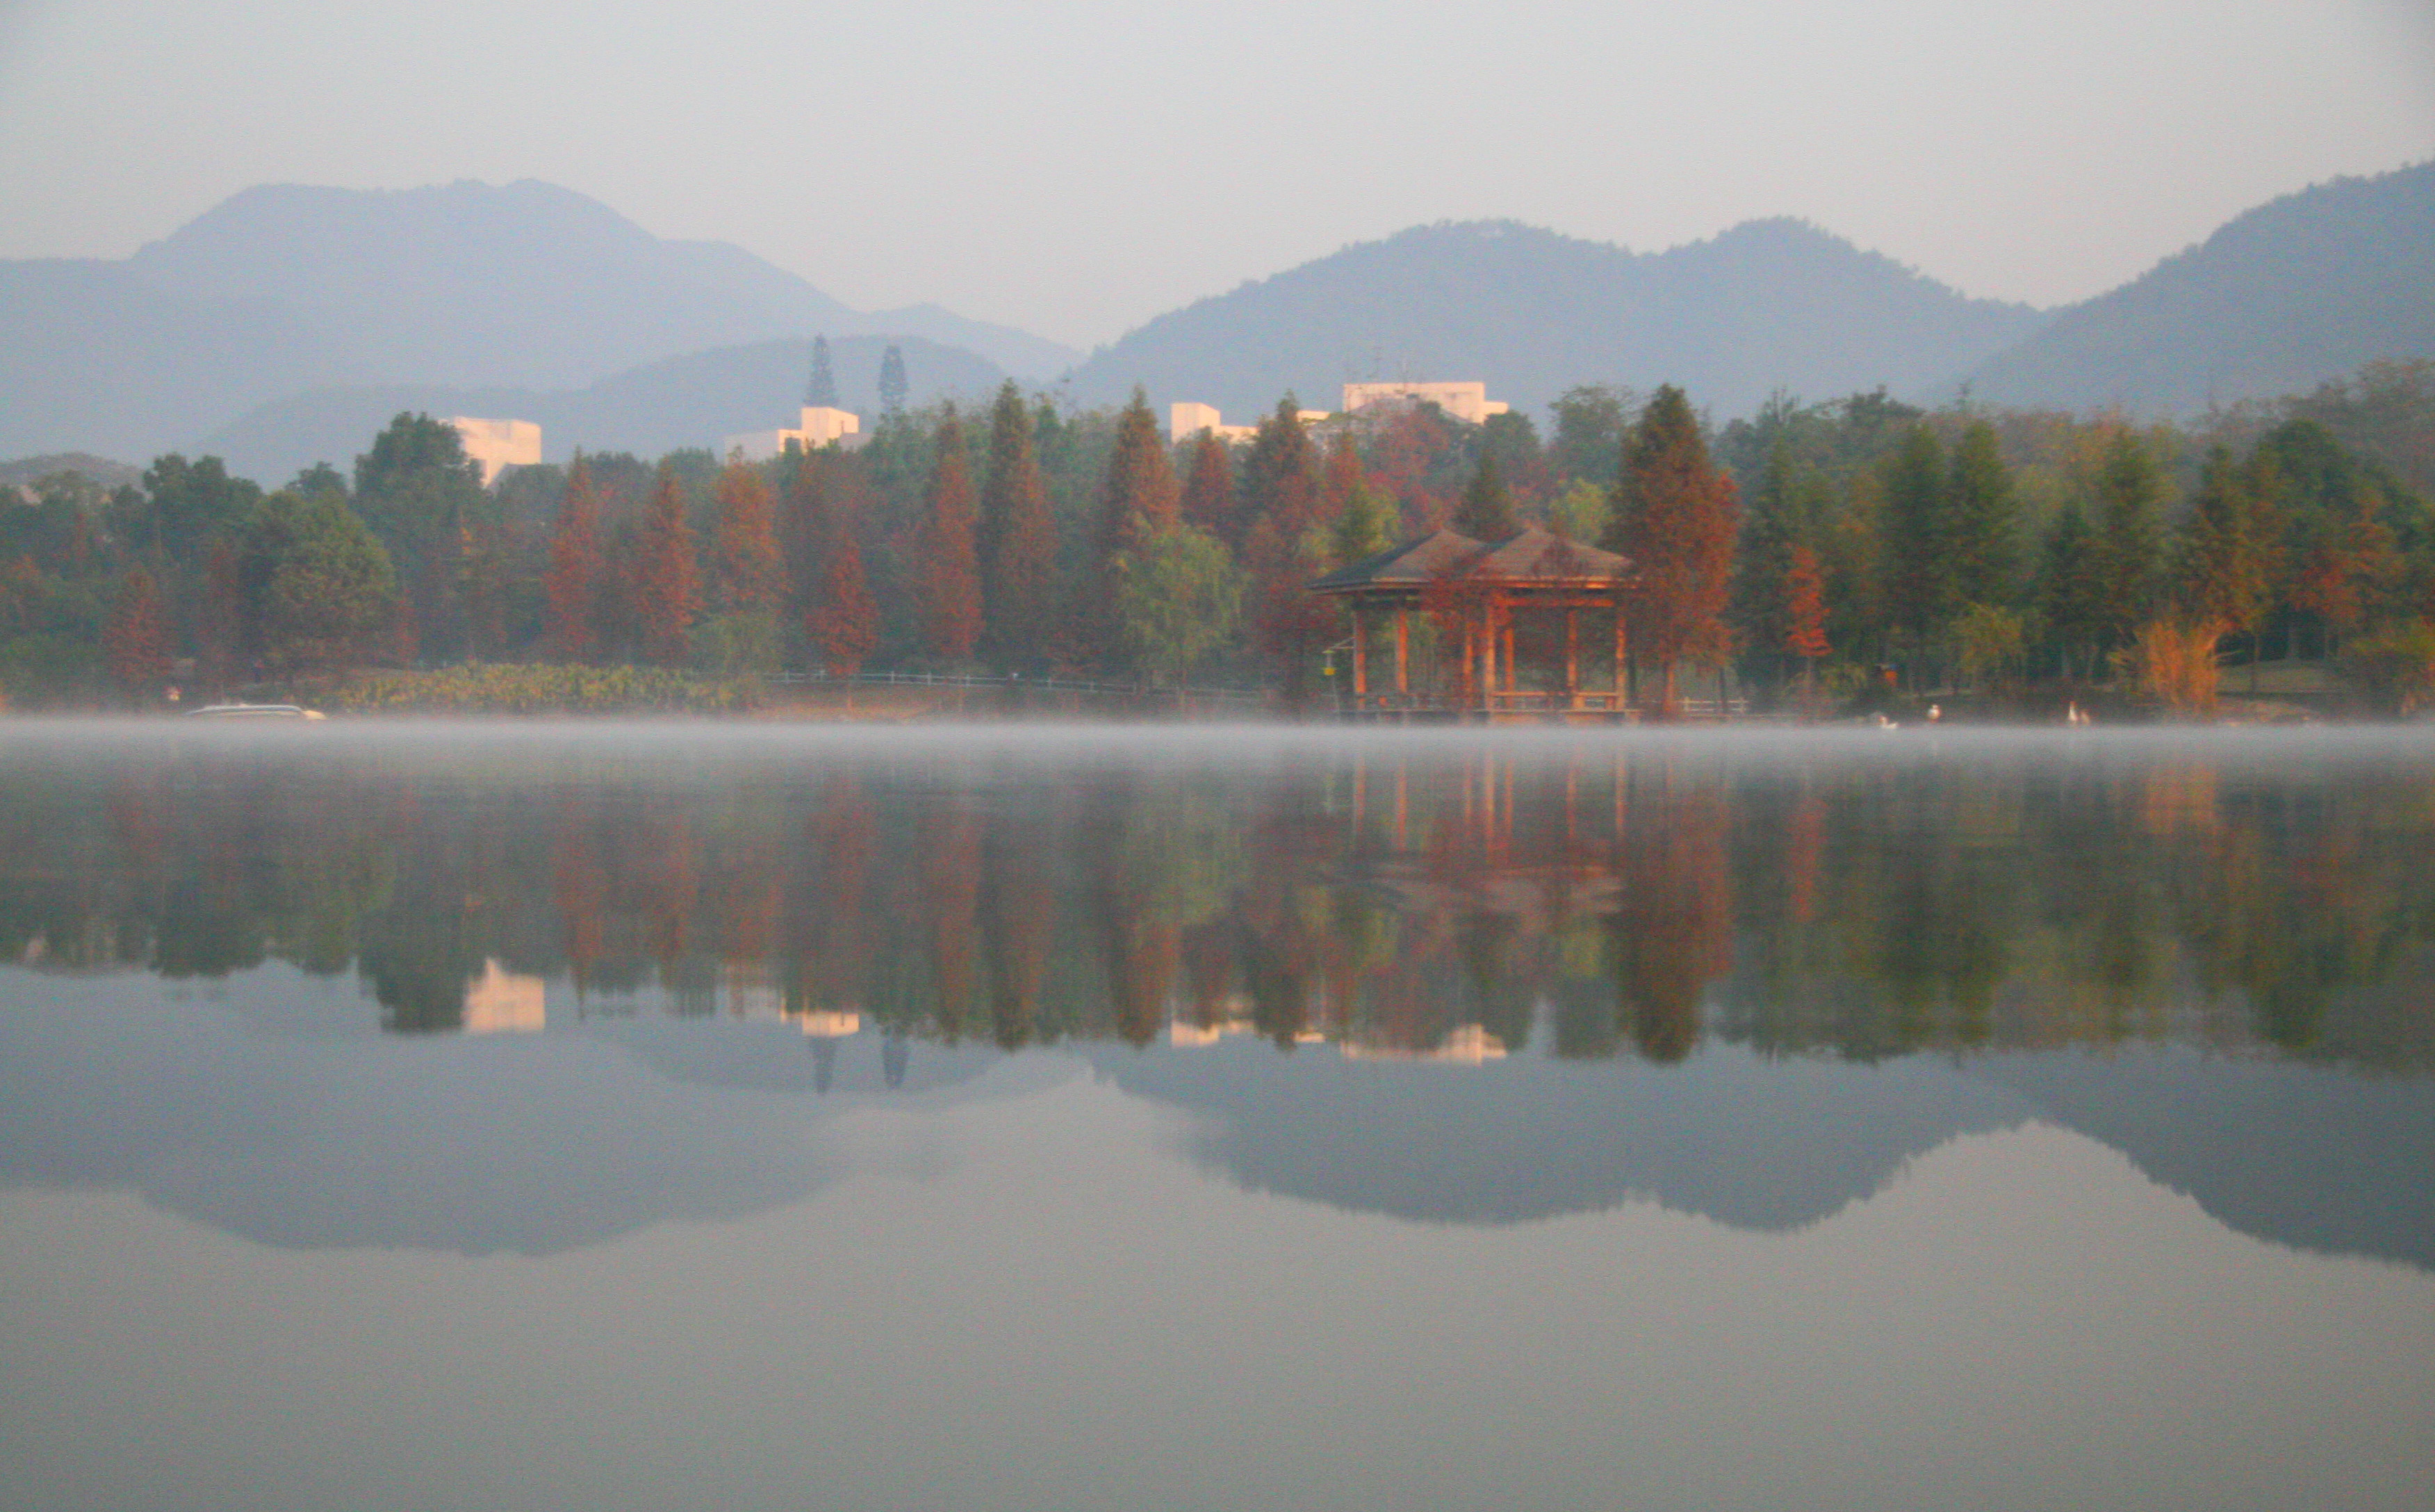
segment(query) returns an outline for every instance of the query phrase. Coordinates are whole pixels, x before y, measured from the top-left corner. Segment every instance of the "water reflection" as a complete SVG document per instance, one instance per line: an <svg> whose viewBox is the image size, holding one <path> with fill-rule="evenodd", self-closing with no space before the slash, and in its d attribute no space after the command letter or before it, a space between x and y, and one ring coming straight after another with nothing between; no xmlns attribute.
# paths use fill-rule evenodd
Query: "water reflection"
<svg viewBox="0 0 2435 1512"><path fill-rule="evenodd" d="M1200 1116L1200 1158L1245 1184L1415 1220L1500 1222L1651 1198L1747 1228L1800 1228L1879 1189L1908 1161L1960 1134L2042 1119L2093 1134L2237 1227L2291 1244L2435 1264L2435 906L2422 882L2435 827L2435 743L2419 734L1960 738L1263 733L760 731L687 728L502 732L403 726L284 735L12 726L0 759L0 1001L9 1040L9 1180L130 1180L179 1210L278 1242L556 1249L672 1216L735 1214L803 1194L829 1177L801 1121L752 1097L956 1095L1008 1050L1066 1043L1125 1089ZM381 1060L329 1042L378 1027L420 1058ZM648 1138L587 1143L608 1105ZM616 1054L548 1052L571 1029Z"/></svg>
<svg viewBox="0 0 2435 1512"><path fill-rule="evenodd" d="M0 807L0 954L39 971L135 969L172 980L218 978L277 959L317 975L357 974L393 1033L537 1027L539 980L567 983L574 1013L789 1018L817 1039L854 1026L929 1041L1196 1040L1244 1026L1283 1048L1321 1039L1361 1053L1480 1059L1546 1033L1556 1057L1683 1061L1706 1039L1868 1060L1906 1053L2166 1041L2409 1068L2428 1060L2435 900L2417 883L2435 828L2435 766L2425 740L1939 744L1933 750L1738 742L1342 740L1200 762L947 738L736 747L665 734L497 747L464 741L187 742L111 747L65 738L13 741Z"/></svg>

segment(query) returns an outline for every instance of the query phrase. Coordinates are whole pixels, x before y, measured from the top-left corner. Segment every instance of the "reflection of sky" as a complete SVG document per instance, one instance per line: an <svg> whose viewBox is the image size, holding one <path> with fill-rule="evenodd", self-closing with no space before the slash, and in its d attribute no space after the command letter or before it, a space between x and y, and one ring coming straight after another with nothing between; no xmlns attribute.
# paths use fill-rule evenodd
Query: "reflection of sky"
<svg viewBox="0 0 2435 1512"><path fill-rule="evenodd" d="M207 996L174 992L151 978L59 979L0 970L0 1181L134 1188L158 1205L257 1242L301 1247L375 1246L544 1253L592 1244L664 1221L723 1219L799 1199L835 1178L838 1163L822 1132L826 1117L883 1086L876 1037L841 1051L828 1104L808 1099L819 1068L803 1036L786 1025L608 1021L597 1034L340 1039L351 1016L371 1033L370 1006L354 991L275 966L236 976ZM920 1046L897 1097L933 1107L998 1057ZM1024 1084L1035 1072L1003 1071L990 1084Z"/></svg>
<svg viewBox="0 0 2435 1512"><path fill-rule="evenodd" d="M555 1256L257 1249L112 1193L0 1193L0 1421L11 1494L29 1506L326 1508L1268 1507L2413 1507L2425 1504L2435 1409L2435 1277L2403 1267L2306 1255L2236 1235L2097 1143L2041 1123L1958 1140L1920 1158L1880 1194L1790 1235L1748 1233L1648 1203L1504 1228L1406 1224L1209 1182L1171 1157L1176 1118L1103 1084L1078 1080L928 1109L868 1101L838 1118L838 1144L871 1160L808 1197L713 1223L669 1223Z"/></svg>
<svg viewBox="0 0 2435 1512"><path fill-rule="evenodd" d="M306 1248L367 1246L547 1253L601 1243L661 1222L725 1220L801 1200L855 1172L833 1137L838 1116L879 1100L931 1111L1074 1074L1067 1056L914 1041L891 1090L881 1036L810 1040L789 1022L612 1015L546 1036L376 1037L372 1006L353 987L272 965L199 990L146 977L54 978L0 968L0 1182L132 1188L164 1208L258 1242ZM1678 1066L1514 1056L1475 1067L1350 1060L1324 1044L1281 1054L1264 1041L1234 1038L1207 1047L1138 1051L1099 1043L1076 1052L1122 1090L1192 1117L1191 1153L1206 1170L1257 1190L1421 1222L1509 1225L1649 1200L1738 1228L1789 1233L1873 1197L1913 1161L1959 1138L2044 1120L2098 1139L2236 1229L2301 1248L2435 1263L2435 1083L2168 1050L1902 1058L1874 1066L1806 1057L1769 1060L1718 1044Z"/></svg>

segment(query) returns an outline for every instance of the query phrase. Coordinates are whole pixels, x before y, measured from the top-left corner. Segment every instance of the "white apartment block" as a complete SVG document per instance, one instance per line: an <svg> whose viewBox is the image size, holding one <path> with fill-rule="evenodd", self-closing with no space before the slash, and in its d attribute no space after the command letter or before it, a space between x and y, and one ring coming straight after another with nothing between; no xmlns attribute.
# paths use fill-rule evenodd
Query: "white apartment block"
<svg viewBox="0 0 2435 1512"><path fill-rule="evenodd" d="M1510 412L1507 403L1487 400L1484 382L1374 382L1344 384L1342 391L1342 408L1348 415L1380 404L1409 406L1425 403L1433 404L1449 415L1477 425L1492 416Z"/></svg>
<svg viewBox="0 0 2435 1512"><path fill-rule="evenodd" d="M452 417L443 421L458 432L466 456L482 467L481 484L488 489L508 466L537 465L542 461L542 427L537 423L519 420Z"/></svg>
<svg viewBox="0 0 2435 1512"><path fill-rule="evenodd" d="M809 406L801 408L799 428L764 431L729 436L722 440L718 453L722 458L739 455L745 462L763 462L780 455L790 443L808 453L834 442L854 451L867 438L861 435L858 415L834 407Z"/></svg>
<svg viewBox="0 0 2435 1512"><path fill-rule="evenodd" d="M1170 442L1181 443L1206 430L1221 441L1230 443L1250 441L1257 435L1257 425L1228 425L1221 423L1221 413L1217 407L1203 404L1188 402L1170 404ZM1297 411L1297 417L1305 427L1332 419L1332 412L1304 409Z"/></svg>

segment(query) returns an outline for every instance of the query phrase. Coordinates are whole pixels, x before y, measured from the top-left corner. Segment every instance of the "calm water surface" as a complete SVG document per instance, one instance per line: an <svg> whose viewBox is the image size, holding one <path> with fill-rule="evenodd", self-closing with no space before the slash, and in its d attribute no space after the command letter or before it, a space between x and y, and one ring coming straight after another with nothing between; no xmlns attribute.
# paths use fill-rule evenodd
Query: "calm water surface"
<svg viewBox="0 0 2435 1512"><path fill-rule="evenodd" d="M2426 1507L2435 1484L2435 731L1682 733L371 725L249 730L0 723L0 1505L51 1508Z"/></svg>

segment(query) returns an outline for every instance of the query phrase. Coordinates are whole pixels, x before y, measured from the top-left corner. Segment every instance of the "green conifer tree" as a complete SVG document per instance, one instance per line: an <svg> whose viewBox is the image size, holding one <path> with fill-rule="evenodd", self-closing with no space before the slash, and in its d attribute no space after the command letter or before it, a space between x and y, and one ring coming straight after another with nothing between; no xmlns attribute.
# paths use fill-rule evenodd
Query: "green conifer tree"
<svg viewBox="0 0 2435 1512"><path fill-rule="evenodd" d="M2019 591L2018 507L2011 473L2000 456L1995 426L1983 421L1967 425L1953 453L1946 489L1955 596L1959 604L2002 608L2012 603Z"/></svg>
<svg viewBox="0 0 2435 1512"><path fill-rule="evenodd" d="M1010 379L1000 388L993 412L988 469L981 493L977 548L981 574L983 618L979 647L986 660L1002 670L1015 670L1036 664L1047 652L1053 626L1052 604L1058 541L1045 483L1035 449L1036 419Z"/></svg>
<svg viewBox="0 0 2435 1512"><path fill-rule="evenodd" d="M1459 534L1485 541L1503 541L1519 532L1521 524L1494 452L1485 448L1450 524Z"/></svg>

